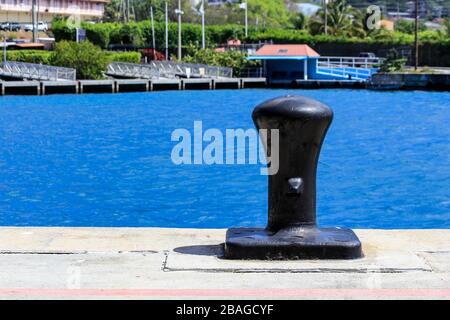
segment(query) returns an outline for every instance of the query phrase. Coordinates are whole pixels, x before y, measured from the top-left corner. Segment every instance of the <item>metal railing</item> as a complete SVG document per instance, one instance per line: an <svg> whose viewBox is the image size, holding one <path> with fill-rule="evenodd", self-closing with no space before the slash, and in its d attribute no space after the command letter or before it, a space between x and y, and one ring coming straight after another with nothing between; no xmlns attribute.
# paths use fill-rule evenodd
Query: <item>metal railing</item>
<svg viewBox="0 0 450 320"><path fill-rule="evenodd" d="M382 61L382 58L372 58L350 57L321 57L317 59L317 73L327 75L335 76L345 78L347 79L364 80L370 77L377 69Z"/></svg>
<svg viewBox="0 0 450 320"><path fill-rule="evenodd" d="M118 62L111 63L108 67L107 74L114 77L139 78L147 79L162 78L232 78L233 74L233 70L230 68L210 66L201 64L180 63L169 61L152 61L147 64L137 64Z"/></svg>
<svg viewBox="0 0 450 320"><path fill-rule="evenodd" d="M352 57L344 57L322 56L317 59L318 66L333 67L338 67L342 68L346 67L357 68L375 68L382 62L383 58L374 58Z"/></svg>
<svg viewBox="0 0 450 320"><path fill-rule="evenodd" d="M76 69L51 66L45 65L20 62L7 61L0 64L0 75L15 78L34 80L53 81L62 81L60 80L72 81L76 80Z"/></svg>
<svg viewBox="0 0 450 320"><path fill-rule="evenodd" d="M241 70L239 76L242 78L262 78L266 76L265 71L263 67L251 67L249 68L245 68Z"/></svg>
<svg viewBox="0 0 450 320"><path fill-rule="evenodd" d="M160 74L157 69L153 68L149 65L128 63L118 62L114 62L110 64L109 63L106 74L112 76L122 77L127 78L133 78L150 79L159 78Z"/></svg>

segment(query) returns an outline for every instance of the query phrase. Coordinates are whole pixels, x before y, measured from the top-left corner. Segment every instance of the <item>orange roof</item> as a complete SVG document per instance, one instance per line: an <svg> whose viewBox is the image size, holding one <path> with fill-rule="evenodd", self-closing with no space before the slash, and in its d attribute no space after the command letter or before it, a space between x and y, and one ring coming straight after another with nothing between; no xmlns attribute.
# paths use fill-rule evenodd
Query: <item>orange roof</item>
<svg viewBox="0 0 450 320"><path fill-rule="evenodd" d="M319 57L320 55L310 47L308 45L300 44L283 44L279 45L265 45L256 52L253 56L281 56L279 57L288 56L300 56L315 57Z"/></svg>
<svg viewBox="0 0 450 320"><path fill-rule="evenodd" d="M16 43L15 46L19 48L43 48L44 46L44 44L40 43Z"/></svg>

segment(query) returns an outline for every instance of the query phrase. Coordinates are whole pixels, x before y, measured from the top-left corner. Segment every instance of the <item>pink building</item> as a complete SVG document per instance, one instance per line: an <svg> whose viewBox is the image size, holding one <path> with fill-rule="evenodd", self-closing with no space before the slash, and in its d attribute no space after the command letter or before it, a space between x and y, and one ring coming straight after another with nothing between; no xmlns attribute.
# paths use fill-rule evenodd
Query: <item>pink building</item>
<svg viewBox="0 0 450 320"><path fill-rule="evenodd" d="M59 15L68 17L72 16L76 19L87 20L103 17L104 7L109 0L37 0L39 15L38 20L40 21L51 22L54 16ZM31 12L32 0L0 0L0 22L5 22L7 21L23 23L30 23L32 19Z"/></svg>

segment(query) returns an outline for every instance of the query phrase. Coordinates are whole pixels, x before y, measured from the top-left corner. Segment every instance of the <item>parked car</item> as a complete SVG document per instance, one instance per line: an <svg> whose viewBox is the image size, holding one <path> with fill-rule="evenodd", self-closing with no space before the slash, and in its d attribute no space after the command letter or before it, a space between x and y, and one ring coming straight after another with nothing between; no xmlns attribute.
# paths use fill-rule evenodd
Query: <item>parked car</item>
<svg viewBox="0 0 450 320"><path fill-rule="evenodd" d="M48 24L44 22L40 21L37 24L37 31L47 32L48 28ZM33 30L33 24L27 24L24 26L24 30L28 32L34 31Z"/></svg>
<svg viewBox="0 0 450 320"><path fill-rule="evenodd" d="M359 57L364 58L376 58L378 57L374 54L376 53L370 52L361 52L359 55Z"/></svg>
<svg viewBox="0 0 450 320"><path fill-rule="evenodd" d="M0 25L0 30L5 31L19 31L21 29L21 25L17 22L5 22Z"/></svg>

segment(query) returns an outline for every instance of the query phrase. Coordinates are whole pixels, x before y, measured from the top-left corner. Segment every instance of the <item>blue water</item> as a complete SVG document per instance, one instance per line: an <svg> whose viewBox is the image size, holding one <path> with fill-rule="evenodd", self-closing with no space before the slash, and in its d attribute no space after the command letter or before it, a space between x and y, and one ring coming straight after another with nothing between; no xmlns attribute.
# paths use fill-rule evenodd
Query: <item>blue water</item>
<svg viewBox="0 0 450 320"><path fill-rule="evenodd" d="M382 92L342 90L254 90L228 91L185 91L106 95L66 95L34 97L0 97L0 225L17 226L119 226L198 227L262 226L266 224L267 177L259 175L260 165L221 165L175 166L171 160L171 132L178 127L192 130L194 120L203 120L203 128L254 128L250 115L254 106L264 100L289 93L301 94L315 98L334 108L335 117L323 147L318 171L318 219L320 224L365 228L450 228L450 94L435 92Z"/></svg>

